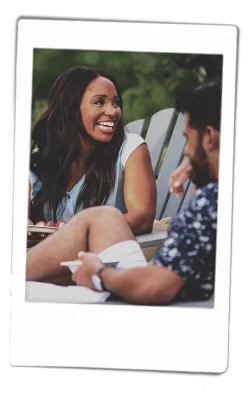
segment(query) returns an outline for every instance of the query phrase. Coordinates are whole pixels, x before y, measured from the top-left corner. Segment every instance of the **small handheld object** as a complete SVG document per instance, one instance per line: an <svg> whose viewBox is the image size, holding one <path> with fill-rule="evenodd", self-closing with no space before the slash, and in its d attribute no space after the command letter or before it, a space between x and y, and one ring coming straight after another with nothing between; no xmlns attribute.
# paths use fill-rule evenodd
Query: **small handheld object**
<svg viewBox="0 0 250 400"><path fill-rule="evenodd" d="M60 263L61 266L65 266L69 268L73 274L83 263L82 260L78 259L71 261L65 261ZM111 266L116 267L119 262L120 261L117 261L113 262L102 262L102 263L104 266L109 265L113 265Z"/></svg>

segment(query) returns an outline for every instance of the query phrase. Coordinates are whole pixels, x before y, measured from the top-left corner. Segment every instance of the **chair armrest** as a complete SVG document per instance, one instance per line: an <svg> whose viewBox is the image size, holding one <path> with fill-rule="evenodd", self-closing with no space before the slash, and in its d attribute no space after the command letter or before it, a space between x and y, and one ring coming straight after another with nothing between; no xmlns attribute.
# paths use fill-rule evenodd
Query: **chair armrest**
<svg viewBox="0 0 250 400"><path fill-rule="evenodd" d="M167 237L167 231L163 231L159 232L155 232L147 234L136 236L136 239L139 244L140 244L141 248L153 246L161 245Z"/></svg>
<svg viewBox="0 0 250 400"><path fill-rule="evenodd" d="M187 307L194 308L206 308L210 309L214 308L214 300L205 300L203 301L196 301L180 302L169 304L170 307L184 307L189 308Z"/></svg>

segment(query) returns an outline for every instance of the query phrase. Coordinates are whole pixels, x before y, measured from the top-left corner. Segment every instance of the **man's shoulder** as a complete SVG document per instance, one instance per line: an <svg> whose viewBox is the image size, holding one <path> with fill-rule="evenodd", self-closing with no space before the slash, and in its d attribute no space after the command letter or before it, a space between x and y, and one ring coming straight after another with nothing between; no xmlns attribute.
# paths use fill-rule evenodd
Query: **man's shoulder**
<svg viewBox="0 0 250 400"><path fill-rule="evenodd" d="M198 189L197 188L196 194L199 195L200 193L204 195L204 194L208 194L209 195L213 193L218 193L218 180L211 182L207 184L208 185L202 187Z"/></svg>
<svg viewBox="0 0 250 400"><path fill-rule="evenodd" d="M191 204L196 204L205 205L211 203L217 203L218 195L218 181L213 181L215 182L211 182L205 186L201 188L197 189L195 195Z"/></svg>
<svg viewBox="0 0 250 400"><path fill-rule="evenodd" d="M178 219L182 227L183 223L188 226L190 225L192 220L205 221L215 221L217 218L217 213L218 191L218 182L212 182L207 185L201 188L197 189L195 194L188 207L180 212L174 219L176 222L177 227L178 225Z"/></svg>

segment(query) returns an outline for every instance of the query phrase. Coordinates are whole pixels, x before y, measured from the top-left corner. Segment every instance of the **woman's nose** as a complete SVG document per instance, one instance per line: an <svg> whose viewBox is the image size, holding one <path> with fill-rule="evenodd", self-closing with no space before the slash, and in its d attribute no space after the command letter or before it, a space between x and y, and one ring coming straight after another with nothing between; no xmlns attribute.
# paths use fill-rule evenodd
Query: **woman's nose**
<svg viewBox="0 0 250 400"><path fill-rule="evenodd" d="M104 114L114 117L116 114L116 110L114 106L112 105L107 105L104 112L106 113Z"/></svg>

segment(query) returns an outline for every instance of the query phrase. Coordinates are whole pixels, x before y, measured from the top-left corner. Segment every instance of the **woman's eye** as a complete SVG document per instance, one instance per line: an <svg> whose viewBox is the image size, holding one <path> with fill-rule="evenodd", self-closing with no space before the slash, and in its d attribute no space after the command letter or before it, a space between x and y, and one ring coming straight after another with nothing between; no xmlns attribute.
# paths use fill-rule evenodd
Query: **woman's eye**
<svg viewBox="0 0 250 400"><path fill-rule="evenodd" d="M104 104L104 100L102 99L100 99L96 101L95 100L94 104L99 105L103 105Z"/></svg>
<svg viewBox="0 0 250 400"><path fill-rule="evenodd" d="M103 105L105 104L105 100L103 99L99 99L95 101L94 104L97 105ZM120 107L121 105L119 98L118 100L115 100L113 104L114 104L115 107Z"/></svg>
<svg viewBox="0 0 250 400"><path fill-rule="evenodd" d="M119 99L117 99L114 103L117 107L121 107L121 103Z"/></svg>

